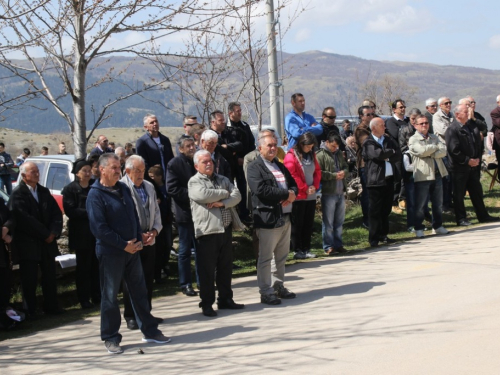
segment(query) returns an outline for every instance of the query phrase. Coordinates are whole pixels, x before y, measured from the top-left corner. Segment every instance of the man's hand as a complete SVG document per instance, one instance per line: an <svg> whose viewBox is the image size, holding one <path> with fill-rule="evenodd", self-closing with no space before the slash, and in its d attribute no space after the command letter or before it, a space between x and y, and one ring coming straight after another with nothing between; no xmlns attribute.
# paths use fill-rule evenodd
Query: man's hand
<svg viewBox="0 0 500 375"><path fill-rule="evenodd" d="M134 254L138 251L142 250L143 246L142 242L135 239L127 242L127 245L124 250L129 253Z"/></svg>
<svg viewBox="0 0 500 375"><path fill-rule="evenodd" d="M227 148L227 144L222 144L221 147L226 148Z"/></svg>
<svg viewBox="0 0 500 375"><path fill-rule="evenodd" d="M216 202L210 203L207 204L207 208L211 209L212 208L219 208L224 206L225 205L221 202L220 201Z"/></svg>
<svg viewBox="0 0 500 375"><path fill-rule="evenodd" d="M318 125L318 123L314 122L314 123L310 125L312 127Z"/></svg>
<svg viewBox="0 0 500 375"><path fill-rule="evenodd" d="M54 235L56 234L51 233L48 238L45 239L45 242L48 244L52 243L54 240L56 236Z"/></svg>
<svg viewBox="0 0 500 375"><path fill-rule="evenodd" d="M289 190L289 195L287 201L290 201L288 202L293 203L294 200L295 202L296 196L293 190Z"/></svg>
<svg viewBox="0 0 500 375"><path fill-rule="evenodd" d="M315 186L312 185L308 187L307 194L310 195L314 194L316 191L316 190Z"/></svg>
<svg viewBox="0 0 500 375"><path fill-rule="evenodd" d="M142 234L143 246L147 246L151 245L154 239L158 234L158 233L155 228L152 230Z"/></svg>
<svg viewBox="0 0 500 375"><path fill-rule="evenodd" d="M470 167L477 167L479 164L479 159L470 159L468 163Z"/></svg>
<svg viewBox="0 0 500 375"><path fill-rule="evenodd" d="M338 172L337 171L336 178L337 180L341 180L345 178L345 174L343 170L342 170Z"/></svg>

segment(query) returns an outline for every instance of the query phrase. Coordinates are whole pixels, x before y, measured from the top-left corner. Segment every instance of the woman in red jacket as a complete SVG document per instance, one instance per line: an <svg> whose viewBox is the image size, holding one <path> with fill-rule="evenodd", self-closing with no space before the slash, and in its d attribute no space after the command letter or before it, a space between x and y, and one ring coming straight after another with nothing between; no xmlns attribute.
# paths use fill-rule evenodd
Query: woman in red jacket
<svg viewBox="0 0 500 375"><path fill-rule="evenodd" d="M292 248L295 252L294 259L316 258L315 254L310 253L311 245L311 239L313 228L316 205L316 192L319 188L321 177L321 170L313 150L316 143L316 137L311 133L307 132L299 137L296 144L287 154L284 160L284 164L296 181L298 188L298 193L297 198L293 204L292 213L294 220L292 226L292 239L291 237Z"/></svg>

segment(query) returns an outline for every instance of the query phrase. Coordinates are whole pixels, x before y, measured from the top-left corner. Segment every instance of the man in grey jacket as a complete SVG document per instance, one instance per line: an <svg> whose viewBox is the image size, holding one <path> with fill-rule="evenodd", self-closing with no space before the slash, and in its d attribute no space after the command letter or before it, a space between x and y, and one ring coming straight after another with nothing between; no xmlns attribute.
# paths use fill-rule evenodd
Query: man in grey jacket
<svg viewBox="0 0 500 375"><path fill-rule="evenodd" d="M162 229L161 217L156 194L153 184L144 180L145 168L145 163L143 158L138 155L132 155L127 160L125 166L126 175L121 180L130 190L139 219L142 233L143 249L140 253L141 262L147 290L150 311L152 308L152 300L153 284L155 264L155 238ZM123 284L124 302L124 317L127 323L127 327L133 330L139 328L135 316L126 284ZM160 318L155 318L159 324L164 320Z"/></svg>
<svg viewBox="0 0 500 375"><path fill-rule="evenodd" d="M239 191L230 181L227 177L214 173L214 165L209 150L200 150L194 154L194 166L198 173L189 180L188 189L197 245L197 258L196 256L201 301L199 305L202 309L203 315L210 317L218 315L211 307L215 301L215 291L214 280L217 285L219 296L217 302L219 309L243 309L244 305L234 303L231 285L232 269L232 227L244 229L234 208L241 201L241 195Z"/></svg>

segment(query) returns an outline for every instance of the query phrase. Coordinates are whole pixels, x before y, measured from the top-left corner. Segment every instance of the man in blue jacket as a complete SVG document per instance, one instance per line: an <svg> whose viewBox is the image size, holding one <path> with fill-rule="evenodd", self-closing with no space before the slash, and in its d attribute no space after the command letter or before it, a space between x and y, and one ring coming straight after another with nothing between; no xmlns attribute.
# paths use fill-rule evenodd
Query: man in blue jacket
<svg viewBox="0 0 500 375"><path fill-rule="evenodd" d="M322 126L316 122L316 119L311 115L305 112L305 99L303 95L299 93L296 93L291 96L292 111L285 117L285 131L288 141L288 146L290 150L296 143L298 138L303 134L307 132L311 132L316 136L322 135L323 130Z"/></svg>
<svg viewBox="0 0 500 375"><path fill-rule="evenodd" d="M120 345L122 337L119 331L121 320L120 311L117 297L122 279L126 283L138 325L143 334L142 342L168 343L171 339L164 336L158 328L158 323L151 314L145 280L138 251L143 249L143 236L139 220L129 188L124 184L118 181L121 176L120 162L118 156L113 153L102 154L99 160L100 179L93 184L88 196L86 206L89 218L91 231L96 238L96 251L99 262L102 297L101 302L101 337L109 353L118 354L124 352Z"/></svg>

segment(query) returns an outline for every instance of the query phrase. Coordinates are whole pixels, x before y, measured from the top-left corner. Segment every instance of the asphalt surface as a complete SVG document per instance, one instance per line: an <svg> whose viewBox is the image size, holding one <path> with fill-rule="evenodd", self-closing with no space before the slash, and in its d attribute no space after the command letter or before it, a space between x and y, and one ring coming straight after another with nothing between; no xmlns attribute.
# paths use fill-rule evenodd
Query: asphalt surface
<svg viewBox="0 0 500 375"><path fill-rule="evenodd" d="M140 331L130 331L122 324L124 354L109 355L99 337L99 316L24 337L0 342L0 374L44 374L67 373L115 374L145 373L198 374L273 373L308 374L500 374L500 278L499 225L493 223L444 236L433 236L346 256L305 262L287 267L285 286L298 294L295 300L284 300L282 305L273 307L260 304L255 276L233 280L235 301L247 305L242 311L221 310L216 318L205 318L198 307L198 299L181 295L153 300L153 314L166 319L160 327L165 334L172 337L172 342L164 345L142 343Z"/></svg>

